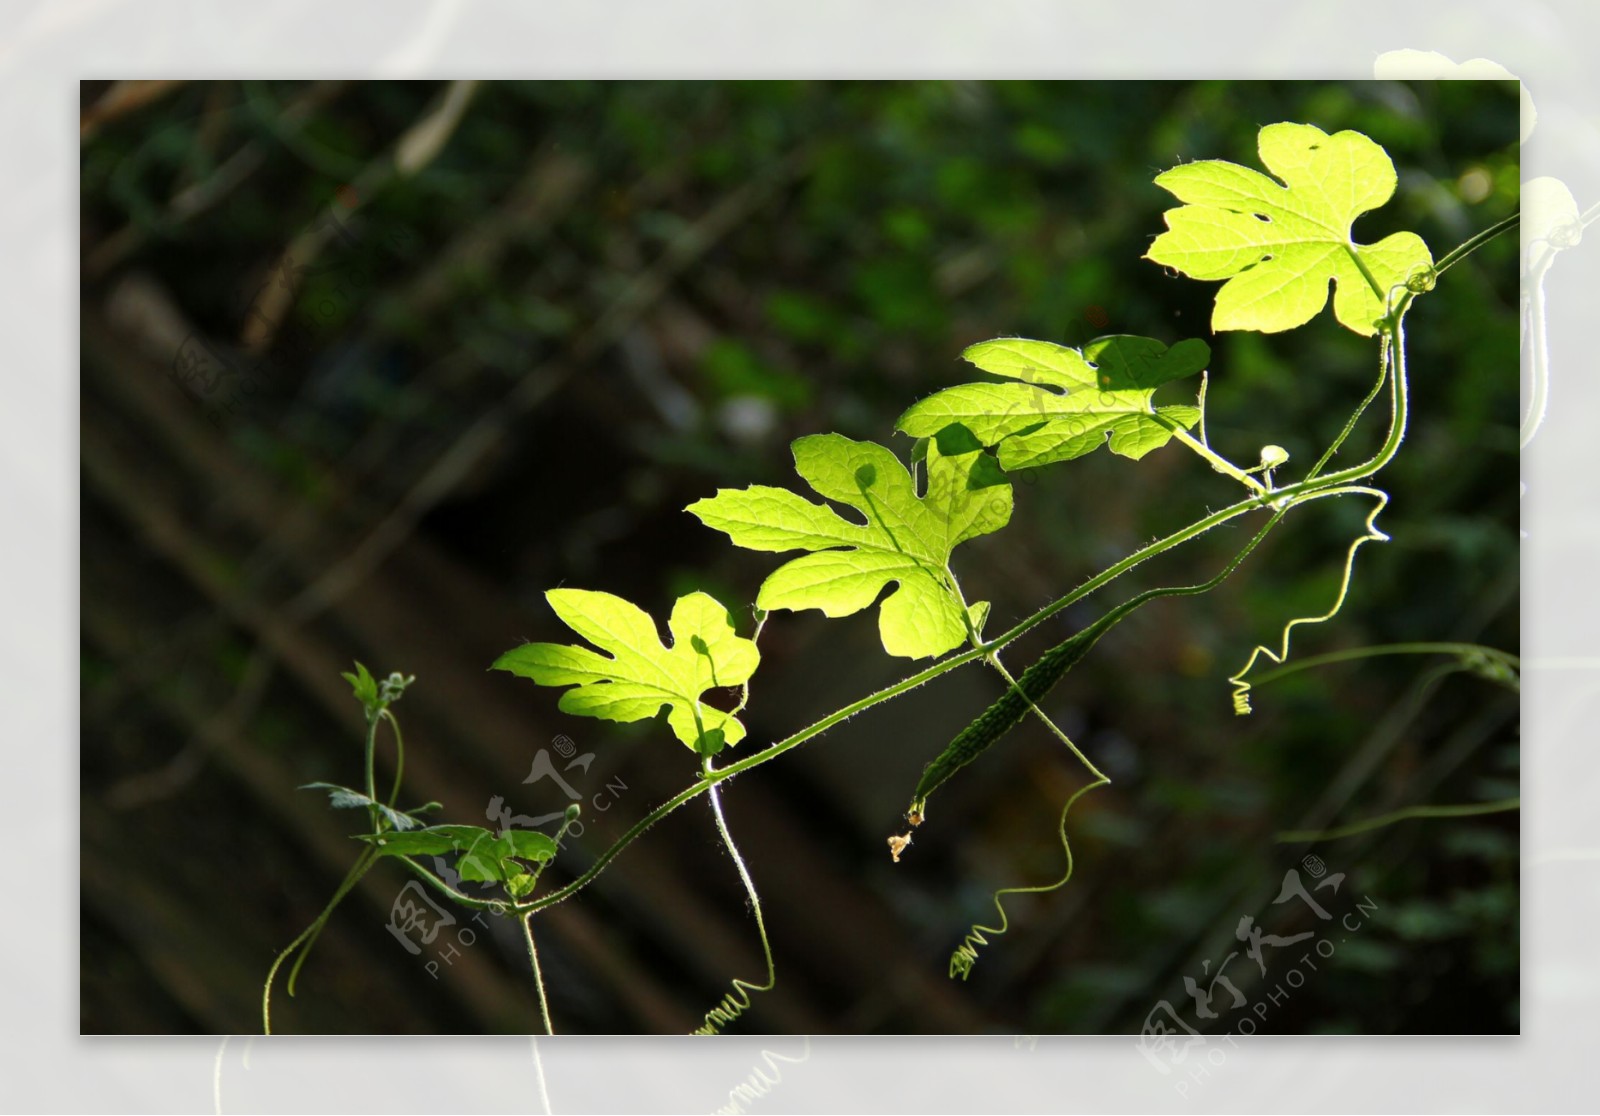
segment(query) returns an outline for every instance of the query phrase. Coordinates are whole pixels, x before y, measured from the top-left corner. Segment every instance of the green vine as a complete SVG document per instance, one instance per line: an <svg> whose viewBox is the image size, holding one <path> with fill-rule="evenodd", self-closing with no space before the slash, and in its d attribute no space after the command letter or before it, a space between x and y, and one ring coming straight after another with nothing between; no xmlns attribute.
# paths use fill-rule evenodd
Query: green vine
<svg viewBox="0 0 1600 1116"><path fill-rule="evenodd" d="M1358 549L1388 537L1375 525L1390 496L1368 482L1395 458L1409 423L1404 317L1451 266L1518 223L1512 215L1435 261L1419 236L1403 231L1369 247L1353 241L1351 223L1392 196L1397 176L1386 152L1364 135L1286 123L1261 129L1260 158L1277 179L1227 162L1186 163L1155 178L1179 200L1146 257L1195 279L1220 282L1211 328L1276 332L1306 325L1330 302L1339 325L1378 344L1378 379L1313 466L1296 481L1274 484L1289 457L1278 445L1263 446L1257 465L1242 468L1211 447L1204 426L1211 353L1206 343L1112 335L1078 348L1008 337L972 346L962 355L992 380L950 387L912 405L895 425L914 440L909 463L885 446L825 433L794 442L795 469L819 500L771 486L723 489L686 510L745 549L792 554L759 587L752 635L740 635L726 605L702 592L678 598L664 640L652 616L609 593L562 588L546 594L553 611L588 644L529 643L505 653L493 666L545 686L563 687L562 711L615 721L649 720L665 709L671 734L699 758L699 778L638 820L569 883L539 894L540 881L575 813L556 834L423 824L415 812L396 811L403 747L391 705L411 680L395 675L379 686L361 666L348 679L367 712L364 794L335 787L335 805L363 805L370 823L365 846L324 912L273 962L263 995L263 1026L270 1031L270 995L279 967L297 953L288 988L338 903L380 859L393 858L433 890L464 906L514 914L522 924L544 1033L554 1033L533 933L535 915L580 893L651 827L703 793L750 902L767 969L763 984L736 978L696 1033L714 1034L739 1020L777 975L756 885L728 827L721 800L723 784L820 736L842 722L973 662L985 662L1005 684L1002 694L930 763L910 797L909 823L924 824L928 797L1033 713L1090 776L1062 805L1058 829L1066 870L1051 884L1000 887L992 896L1000 925L973 925L950 959L950 975L969 977L981 947L1010 926L1004 896L1051 893L1070 882L1075 864L1066 824L1076 801L1110 781L1039 704L1105 633L1154 598L1203 595L1229 577L1292 510L1325 498L1359 497L1373 501L1362 535L1349 544L1337 593L1327 611L1287 620L1273 646L1257 645L1230 680L1236 712L1250 712L1251 673L1262 656L1277 665L1254 678L1256 686L1286 673L1293 629L1333 618L1348 596ZM1136 460L1175 442L1245 490L1242 498L1134 551L992 638L982 635L989 603L966 601L951 564L957 546L1007 526L1014 511L1013 474L1106 451ZM932 664L740 759L712 763L748 735L740 719L761 657L757 638L772 612L818 609L831 618L860 612L880 601L877 626L886 653ZM1241 517L1259 513L1266 521L1214 576L1194 584L1148 588L1109 608L1014 677L1000 653L1034 628L1142 565ZM1326 472L1368 410L1387 393L1388 432L1371 458ZM396 778L386 803L376 799L373 757L379 723L390 725L396 741ZM425 855L456 855L461 880L499 889L493 897L470 896L416 859ZM1193 402L1157 401L1158 393L1198 375L1201 385ZM725 687L740 691L736 708L719 709L704 696ZM888 841L897 862L912 841L909 831Z"/></svg>

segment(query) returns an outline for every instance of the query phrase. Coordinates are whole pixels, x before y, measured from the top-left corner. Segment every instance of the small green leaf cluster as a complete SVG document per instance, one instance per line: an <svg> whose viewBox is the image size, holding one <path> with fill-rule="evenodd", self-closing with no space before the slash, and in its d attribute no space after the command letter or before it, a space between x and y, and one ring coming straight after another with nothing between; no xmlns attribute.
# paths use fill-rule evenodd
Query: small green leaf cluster
<svg viewBox="0 0 1600 1116"><path fill-rule="evenodd" d="M461 853L455 868L463 882L501 883L514 898L520 898L532 892L537 879L537 870L530 870L522 861L542 865L553 859L557 851L557 841L545 833L532 830L507 829L498 835L480 827L463 825L441 825L428 828L386 833L361 835L360 839L373 845L379 856L443 855L454 852Z"/></svg>
<svg viewBox="0 0 1600 1116"><path fill-rule="evenodd" d="M342 671L341 675L351 686L353 694L362 705L369 723L376 722L391 705L400 700L406 688L415 681L415 676L406 676L394 671L381 682L375 679L364 665L357 660L355 673Z"/></svg>

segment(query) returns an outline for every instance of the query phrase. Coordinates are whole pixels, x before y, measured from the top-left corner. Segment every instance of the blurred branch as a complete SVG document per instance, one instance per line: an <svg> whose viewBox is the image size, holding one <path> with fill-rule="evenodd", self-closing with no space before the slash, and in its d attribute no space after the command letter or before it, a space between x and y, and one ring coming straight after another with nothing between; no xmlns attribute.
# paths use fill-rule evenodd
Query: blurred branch
<svg viewBox="0 0 1600 1116"><path fill-rule="evenodd" d="M390 153L369 163L325 209L321 217L293 238L271 270L281 281L264 285L247 315L241 338L246 351L259 354L269 349L283 319L296 298L300 285L298 272L316 260L328 243L339 234L343 222L394 181L411 177L437 157L457 127L479 83L473 81L453 81L427 112L400 136Z"/></svg>
<svg viewBox="0 0 1600 1116"><path fill-rule="evenodd" d="M178 229L188 221L211 210L250 178L266 162L266 148L260 141L252 139L244 142L207 177L177 189L171 197L159 223L162 232ZM85 256L83 271L85 278L93 280L104 277L145 243L151 230L136 222L130 222L103 239ZM305 126L315 112L331 103L346 86L342 81L313 82L306 93L292 101L283 111L282 119L297 128Z"/></svg>
<svg viewBox="0 0 1600 1116"><path fill-rule="evenodd" d="M1454 805L1420 805L1407 807L1374 817L1327 830L1298 830L1281 832L1275 838L1280 843L1300 843L1332 841L1373 831L1405 820L1450 819L1508 812L1520 809L1520 796L1501 801Z"/></svg>
<svg viewBox="0 0 1600 1116"><path fill-rule="evenodd" d="M369 574L412 532L422 517L448 495L506 437L514 421L554 393L588 361L614 344L637 317L665 293L674 279L755 211L806 165L808 150L802 147L729 194L673 239L657 264L628 284L589 329L578 335L563 354L526 374L500 402L483 413L429 467L388 515L361 542L289 603L288 610L297 617L314 616L330 606Z"/></svg>
<svg viewBox="0 0 1600 1116"><path fill-rule="evenodd" d="M154 770L125 778L110 787L106 793L106 802L114 810L120 811L146 805L182 790L202 769L207 751L214 741L231 737L242 732L254 714L265 692L272 673L272 659L258 646L251 653L239 686L225 704L208 718L173 758Z"/></svg>
<svg viewBox="0 0 1600 1116"><path fill-rule="evenodd" d="M116 82L86 110L80 113L80 143L88 140L104 125L153 103L185 83L177 80L124 80Z"/></svg>

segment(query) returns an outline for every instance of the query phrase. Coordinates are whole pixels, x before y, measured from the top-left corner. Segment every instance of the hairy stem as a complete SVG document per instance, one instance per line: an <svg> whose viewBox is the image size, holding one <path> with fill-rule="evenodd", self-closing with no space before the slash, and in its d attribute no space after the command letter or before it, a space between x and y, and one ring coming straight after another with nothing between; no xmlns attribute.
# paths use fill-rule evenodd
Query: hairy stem
<svg viewBox="0 0 1600 1116"><path fill-rule="evenodd" d="M1465 258L1478 248L1499 236L1517 227L1520 221L1520 213L1514 213L1475 235L1453 249L1434 265L1434 273L1441 274Z"/></svg>
<svg viewBox="0 0 1600 1116"><path fill-rule="evenodd" d="M640 819L599 856L588 870L565 886L516 909L539 910L571 897L604 871L622 850L667 816L717 783L770 761L857 714L918 687L935 678L1015 641L1040 623L1144 561L1233 518L1264 506L1254 497L1216 513L1134 553L1038 611L995 639L945 659L925 670L843 708L755 754L714 772L684 789ZM1312 500L1366 490L1329 483L1331 477L1314 485L1301 484L1294 495L1280 489L1273 498L1284 497L1284 512ZM434 878L433 885L454 896L454 891ZM401 858L421 873L431 874L408 858Z"/></svg>
<svg viewBox="0 0 1600 1116"><path fill-rule="evenodd" d="M530 913L519 917L537 991L541 1021L546 1035L555 1035L537 950L531 926L533 915Z"/></svg>

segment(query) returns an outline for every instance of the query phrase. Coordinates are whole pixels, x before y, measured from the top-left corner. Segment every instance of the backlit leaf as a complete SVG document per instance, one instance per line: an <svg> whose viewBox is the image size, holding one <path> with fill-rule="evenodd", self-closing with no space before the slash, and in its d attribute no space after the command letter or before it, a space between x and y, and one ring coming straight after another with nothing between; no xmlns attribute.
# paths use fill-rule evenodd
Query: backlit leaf
<svg viewBox="0 0 1600 1116"><path fill-rule="evenodd" d="M744 726L731 714L699 701L707 689L741 685L749 679L760 661L755 642L736 635L725 607L707 593L697 592L678 598L670 618L671 646L663 646L654 619L630 602L608 593L573 589L554 589L545 596L562 621L609 656L584 647L531 642L502 655L492 666L549 686L576 686L563 695L558 706L567 713L623 722L647 719L669 706L668 722L679 741L694 749L702 731L721 730L725 744L735 744L746 735Z"/></svg>
<svg viewBox="0 0 1600 1116"><path fill-rule="evenodd" d="M946 568L954 546L1005 526L1012 511L1012 488L971 432L951 426L925 448L926 491L920 495L906 466L886 447L833 434L802 437L792 444L797 470L818 494L855 510L862 521L848 520L826 505L813 503L787 489L765 486L722 490L686 509L742 547L769 552L810 551L778 568L762 585L756 604L762 609L819 609L831 617L850 615L870 606L890 582L898 586L882 603L879 624L883 645L890 654L913 658L939 655L959 645L967 635L964 608Z"/></svg>
<svg viewBox="0 0 1600 1116"><path fill-rule="evenodd" d="M985 446L998 446L999 462L1007 471L1081 457L1106 444L1116 454L1136 459L1170 441L1174 427L1188 428L1198 421L1200 410L1187 404L1157 407L1151 402L1156 386L1201 372L1210 360L1210 349L1200 340L1185 340L1170 347L1146 337L1115 336L1096 339L1080 351L1047 342L1019 339L999 339L970 346L962 356L981 369L1014 382L998 384L974 383L946 389L914 405L899 418L897 428L916 437L933 436L954 422L962 425Z"/></svg>
<svg viewBox="0 0 1600 1116"><path fill-rule="evenodd" d="M1342 131L1330 136L1312 125L1281 123L1262 128L1257 141L1261 162L1282 181L1227 161L1207 160L1181 165L1158 176L1154 181L1187 204L1164 213L1168 230L1155 238L1146 257L1199 280L1227 280L1216 297L1212 328L1277 332L1308 323L1327 303L1330 280L1334 285L1334 313L1339 322L1359 334L1374 335L1387 292L1433 262L1426 244L1412 232L1397 232L1372 245L1357 244L1350 229L1356 217L1386 203L1398 184L1394 165L1382 147L1358 131Z"/></svg>

